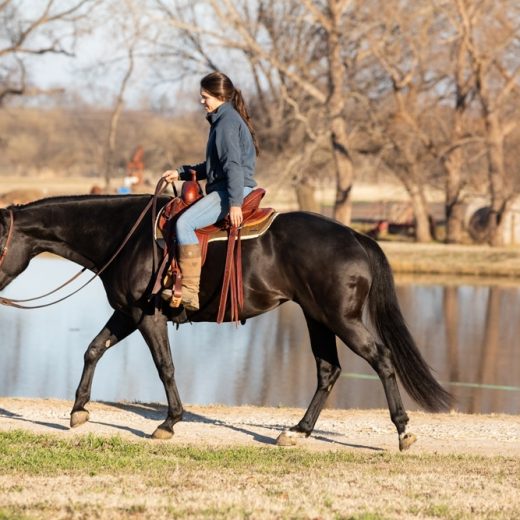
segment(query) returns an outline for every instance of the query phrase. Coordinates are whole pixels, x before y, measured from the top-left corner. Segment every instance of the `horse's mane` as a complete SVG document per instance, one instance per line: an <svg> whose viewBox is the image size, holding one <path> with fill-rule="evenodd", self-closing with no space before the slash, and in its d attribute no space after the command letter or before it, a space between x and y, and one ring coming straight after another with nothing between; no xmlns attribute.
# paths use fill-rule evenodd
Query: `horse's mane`
<svg viewBox="0 0 520 520"><path fill-rule="evenodd" d="M143 198L144 197L148 198L152 195L141 194L123 195L112 194L100 195L83 194L82 195L53 196L40 199L23 204L16 204L8 206L7 209L24 208L30 208L42 206L46 206L50 204L54 204L70 202L95 201L104 201L118 199L118 200Z"/></svg>

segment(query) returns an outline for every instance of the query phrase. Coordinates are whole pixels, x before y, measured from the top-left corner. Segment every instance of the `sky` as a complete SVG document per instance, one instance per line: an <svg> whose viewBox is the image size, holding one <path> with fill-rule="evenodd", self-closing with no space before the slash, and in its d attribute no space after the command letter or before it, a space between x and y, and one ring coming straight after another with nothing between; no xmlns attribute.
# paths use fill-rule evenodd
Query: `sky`
<svg viewBox="0 0 520 520"><path fill-rule="evenodd" d="M83 35L77 43L75 57L49 53L26 58L30 64L28 68L31 81L38 87L44 89L64 89L68 92L77 91L86 102L104 106L112 106L126 68L126 58L114 63L114 57L126 57L125 47L115 42L125 35L119 24L122 20L132 26L126 13L117 23L107 15L112 12L102 9L97 14L99 22L94 32ZM178 69L163 67L160 72L172 76L172 81L159 81L157 72L152 67L151 60L139 59L136 64L136 68L125 93L126 106L132 108L166 107L169 111L190 111L196 108L198 101L199 77L179 79ZM19 0L17 6L25 19L29 21L38 17L48 0ZM244 75L240 67L235 71L230 70L237 63L226 51L218 60L224 67L228 66L234 80ZM26 102L39 104L47 102L48 98L41 97ZM71 0L55 0L55 6L61 8ZM238 84L243 90L247 90L245 80L238 79ZM100 67L100 64L111 60L110 67Z"/></svg>
<svg viewBox="0 0 520 520"><path fill-rule="evenodd" d="M24 56L31 83L40 89L62 89L79 92L82 98L91 103L111 106L126 69L127 59L117 61L117 58L126 57L125 47L116 44L113 29L108 23L100 23L94 32L82 35L77 41L74 56L52 53ZM135 70L126 90L125 97L128 106L138 107L145 97L160 97L164 90L172 91L176 85L161 86L154 85L154 76L147 66L145 60L137 60ZM22 2L19 6L22 12L22 19L33 20L42 13L42 4L40 0L33 2ZM28 41L28 45L37 48L46 39L36 37ZM45 102L45 98L36 100L36 104ZM62 7L60 2L68 0L60 0L56 3ZM101 19L105 22L107 17Z"/></svg>

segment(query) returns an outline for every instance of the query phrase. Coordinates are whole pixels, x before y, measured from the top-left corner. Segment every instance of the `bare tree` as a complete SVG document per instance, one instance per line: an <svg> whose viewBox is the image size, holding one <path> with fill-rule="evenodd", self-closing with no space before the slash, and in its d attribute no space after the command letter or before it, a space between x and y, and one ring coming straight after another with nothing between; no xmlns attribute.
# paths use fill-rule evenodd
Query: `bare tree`
<svg viewBox="0 0 520 520"><path fill-rule="evenodd" d="M371 129L372 137L380 142L381 158L402 183L409 194L415 218L416 239L421 242L428 242L432 240L429 209L425 190L427 186L428 174L425 167L432 145L431 135L428 131L427 121L431 103L428 93L430 87L427 64L430 58L431 42L426 36L431 26L431 11L421 4L420 9L392 1L376 1L367 6L365 24L375 27L365 35L369 54L366 70L373 71L385 87L383 91L379 85L371 86L375 93L375 102L371 103L372 119L376 123ZM369 57L375 57L375 64Z"/></svg>
<svg viewBox="0 0 520 520"><path fill-rule="evenodd" d="M502 244L502 223L511 203L514 193L512 179L506 172L504 152L506 138L517 125L518 114L507 113L513 95L520 92L520 63L518 59L520 47L520 10L518 3L506 1L499 5L489 0L457 0L456 5L460 31L465 39L475 83L476 94L480 103L484 130L484 138L488 167L488 177L491 208L488 224L489 243L496 246Z"/></svg>
<svg viewBox="0 0 520 520"><path fill-rule="evenodd" d="M102 0L74 0L66 2L60 2L56 0L49 0L33 2L30 9L26 7L23 11L18 2L10 0L2 0L0 4L0 106L8 96L24 95L30 92L30 87L28 67L30 59L47 54L60 54L68 56L74 56L76 40L84 22L88 20L93 10Z"/></svg>
<svg viewBox="0 0 520 520"><path fill-rule="evenodd" d="M331 146L335 165L336 189L336 198L334 210L334 215L337 220L350 225L352 213L352 203L351 192L354 176L352 160L349 152L348 133L345 115L345 79L343 41L350 36L346 30L345 17L347 13L347 8L353 3L349 0L327 0L326 5L321 6L310 0L301 0L311 14L315 23L325 32L328 81L326 91L325 103L330 131Z"/></svg>
<svg viewBox="0 0 520 520"><path fill-rule="evenodd" d="M450 122L447 132L447 142L443 149L438 153L446 175L445 191L446 195L445 207L446 227L446 243L460 243L462 239L464 216L464 207L463 190L467 184L466 176L462 173L469 170L465 164L464 146L473 140L471 134L466 128L465 121L474 91L475 82L473 77L468 70L467 37L460 33L455 36L453 46L453 72L452 76L454 84L452 114L447 118Z"/></svg>
<svg viewBox="0 0 520 520"><path fill-rule="evenodd" d="M307 149L308 142L314 147L324 134L328 135L329 149L333 159L337 192L334 214L338 220L349 224L351 217L351 191L353 179L353 165L348 149L348 134L345 116L345 81L344 42L348 37L348 10L351 6L351 0L328 0L324 3L307 0L291 0L283 3L270 0L249 1L211 0L200 2L190 9L181 1L157 0L157 4L168 17L172 26L184 34L183 43L187 45L181 54L177 51L176 55L191 59L195 63L211 68L218 68L218 48L240 54L242 62L249 65L257 90L259 104L270 107L267 113L272 122L283 116L285 129L289 137L301 136L301 149ZM199 14L203 12L211 15L203 19Z"/></svg>
<svg viewBox="0 0 520 520"><path fill-rule="evenodd" d="M122 78L117 92L113 109L111 113L105 152L105 166L104 170L105 188L109 192L114 168L114 159L116 148L117 131L121 115L124 105L124 98L127 87L134 70L135 60L134 56L135 50L135 39L130 44L127 50L127 66Z"/></svg>
<svg viewBox="0 0 520 520"><path fill-rule="evenodd" d="M115 78L118 86L115 93L109 120L103 156L103 174L105 182L105 190L110 191L112 178L114 174L117 162L121 162L116 156L117 150L122 151L121 147L117 143L120 122L125 106L125 96L139 61L146 53L147 22L148 16L144 5L134 0L105 2L103 17L106 25L110 24L112 37L107 42L107 49L106 56L95 65L97 75L109 75ZM114 26L118 30L113 31Z"/></svg>
<svg viewBox="0 0 520 520"><path fill-rule="evenodd" d="M514 193L512 175L505 176L504 140L516 127L519 81L519 8L514 2L504 1L499 10L493 2L470 0L449 1L425 0L410 5L399 2L374 0L363 4L362 23L375 29L367 33L368 54L360 68L365 73L360 79L360 94L367 93L370 119L364 126L375 145L375 149L408 190L414 209L419 240L428 240L427 210L424 189L430 185L438 185L440 177L445 178L447 242L462 241L465 190L479 179L479 165L488 163L488 182L494 223L490 222L490 237L500 237L500 233L491 229L499 225ZM369 77L376 77L379 84L370 85ZM370 60L371 55L377 59L377 66Z"/></svg>

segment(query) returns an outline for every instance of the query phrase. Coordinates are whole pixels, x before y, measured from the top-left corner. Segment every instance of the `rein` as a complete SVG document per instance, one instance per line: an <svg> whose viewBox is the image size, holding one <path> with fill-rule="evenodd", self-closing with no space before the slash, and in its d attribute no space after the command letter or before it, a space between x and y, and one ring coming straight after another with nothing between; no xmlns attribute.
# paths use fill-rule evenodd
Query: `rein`
<svg viewBox="0 0 520 520"><path fill-rule="evenodd" d="M29 306L20 304L23 303L42 299L58 291L73 281L83 273L87 268L85 267L68 280L56 288L51 291L39 296L27 299L13 299L0 297L0 304L21 309L34 309L48 307L69 298L81 290L97 278L109 267L125 246L142 221L148 210L153 207L154 214L156 210L157 200L166 187L167 183L162 177L157 184L155 191L152 197L140 214L120 245L106 263L93 276L77 289L65 296L52 302L45 304ZM6 257L14 229L14 216L13 211L9 209L10 219L10 225L7 240L0 257L0 269ZM154 253L154 271L156 261Z"/></svg>

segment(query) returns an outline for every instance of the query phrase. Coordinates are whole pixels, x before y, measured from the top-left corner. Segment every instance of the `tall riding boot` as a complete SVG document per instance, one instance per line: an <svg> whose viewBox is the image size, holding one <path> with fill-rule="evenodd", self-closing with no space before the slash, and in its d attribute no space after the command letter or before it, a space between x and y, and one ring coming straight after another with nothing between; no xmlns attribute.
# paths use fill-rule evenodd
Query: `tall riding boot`
<svg viewBox="0 0 520 520"><path fill-rule="evenodd" d="M182 275L182 303L186 310L199 310L199 300L198 296L199 290L201 270L201 250L199 244L190 244L188 245L180 245L178 248L178 260Z"/></svg>

